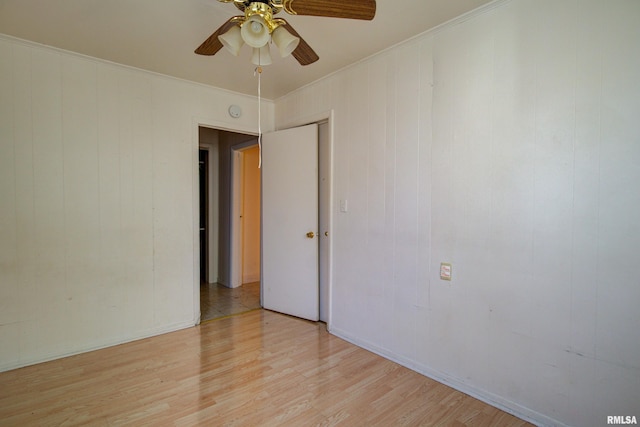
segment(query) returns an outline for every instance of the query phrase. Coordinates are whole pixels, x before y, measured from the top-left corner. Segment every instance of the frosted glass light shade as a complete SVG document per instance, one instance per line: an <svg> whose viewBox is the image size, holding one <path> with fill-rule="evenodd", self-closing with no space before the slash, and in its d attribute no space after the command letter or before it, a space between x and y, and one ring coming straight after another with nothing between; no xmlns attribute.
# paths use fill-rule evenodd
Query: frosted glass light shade
<svg viewBox="0 0 640 427"><path fill-rule="evenodd" d="M271 36L268 28L263 18L258 15L253 15L242 24L241 31L241 35L245 43L250 46L256 48L262 47L268 43Z"/></svg>
<svg viewBox="0 0 640 427"><path fill-rule="evenodd" d="M234 26L225 33L219 36L218 37L220 41L227 50L235 56L238 56L240 49L244 45L244 41L241 34L241 30L239 26Z"/></svg>
<svg viewBox="0 0 640 427"><path fill-rule="evenodd" d="M279 50L280 55L284 58L293 52L299 44L300 40L299 38L293 35L287 30L281 26L279 26L274 30L272 34L272 38Z"/></svg>
<svg viewBox="0 0 640 427"><path fill-rule="evenodd" d="M254 48L252 56L252 63L256 65L268 65L272 64L272 59L270 53L269 45L265 43L265 45L259 48Z"/></svg>

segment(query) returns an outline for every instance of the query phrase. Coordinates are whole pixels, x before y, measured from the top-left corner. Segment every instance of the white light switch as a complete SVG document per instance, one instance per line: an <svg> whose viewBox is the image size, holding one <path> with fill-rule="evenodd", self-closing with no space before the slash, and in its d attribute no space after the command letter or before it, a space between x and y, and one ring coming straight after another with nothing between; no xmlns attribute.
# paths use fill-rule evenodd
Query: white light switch
<svg viewBox="0 0 640 427"><path fill-rule="evenodd" d="M344 213L348 212L348 202L346 199L342 199L341 201L340 199L340 212L344 212Z"/></svg>

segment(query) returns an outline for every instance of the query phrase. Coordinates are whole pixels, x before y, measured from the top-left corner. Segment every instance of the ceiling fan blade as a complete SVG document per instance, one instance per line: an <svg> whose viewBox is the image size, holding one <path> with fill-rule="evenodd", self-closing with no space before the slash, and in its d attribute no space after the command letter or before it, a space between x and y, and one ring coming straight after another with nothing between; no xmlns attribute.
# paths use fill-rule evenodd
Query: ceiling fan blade
<svg viewBox="0 0 640 427"><path fill-rule="evenodd" d="M294 36L300 39L299 43L295 50L291 53L298 62L303 66L311 64L318 61L319 57L316 53L299 34L286 20L282 19L286 24L282 26Z"/></svg>
<svg viewBox="0 0 640 427"><path fill-rule="evenodd" d="M195 51L196 54L205 55L214 55L224 46L217 37L227 32L232 27L238 24L233 20L238 17L232 17L215 31L212 35L203 42Z"/></svg>
<svg viewBox="0 0 640 427"><path fill-rule="evenodd" d="M288 4L285 0L285 11L291 14L314 16L332 17L365 20L372 20L376 12L376 0L370 0L291 0Z"/></svg>

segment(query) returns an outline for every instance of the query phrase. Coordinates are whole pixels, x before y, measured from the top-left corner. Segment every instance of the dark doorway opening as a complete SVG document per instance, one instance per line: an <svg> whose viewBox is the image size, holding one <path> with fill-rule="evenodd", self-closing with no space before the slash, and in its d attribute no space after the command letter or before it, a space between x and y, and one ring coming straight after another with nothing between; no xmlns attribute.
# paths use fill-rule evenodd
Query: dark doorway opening
<svg viewBox="0 0 640 427"><path fill-rule="evenodd" d="M200 246L200 278L207 278L207 268L208 250L207 246L208 238L207 222L208 214L208 178L208 150L199 150L199 212Z"/></svg>

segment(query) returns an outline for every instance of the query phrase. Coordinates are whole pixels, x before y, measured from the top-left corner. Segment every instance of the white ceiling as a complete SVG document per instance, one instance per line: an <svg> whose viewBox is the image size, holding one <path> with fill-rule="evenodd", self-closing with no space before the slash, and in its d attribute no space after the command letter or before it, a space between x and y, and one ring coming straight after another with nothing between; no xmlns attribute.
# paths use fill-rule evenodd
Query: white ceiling
<svg viewBox="0 0 640 427"><path fill-rule="evenodd" d="M223 49L214 56L197 56L193 51L228 18L239 14L239 10L232 4L221 3L216 0L0 0L0 33L139 68L252 95L256 95L257 85L247 46L237 58ZM320 56L320 61L302 68L293 57L281 59L273 48L273 64L265 67L262 76L262 95L269 99L275 99L335 71L492 1L488 0L378 0L376 16L373 21L362 21L320 17L284 16Z"/></svg>

